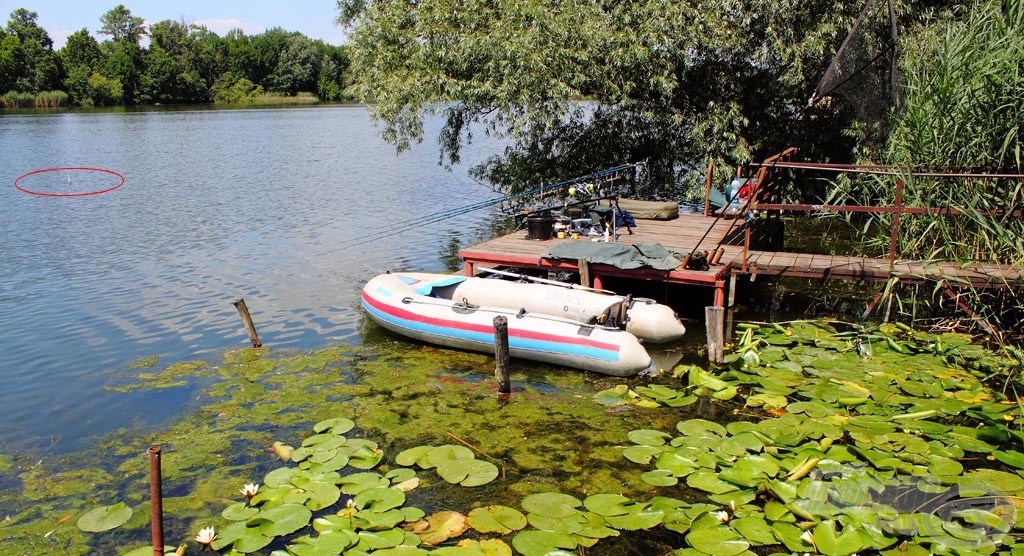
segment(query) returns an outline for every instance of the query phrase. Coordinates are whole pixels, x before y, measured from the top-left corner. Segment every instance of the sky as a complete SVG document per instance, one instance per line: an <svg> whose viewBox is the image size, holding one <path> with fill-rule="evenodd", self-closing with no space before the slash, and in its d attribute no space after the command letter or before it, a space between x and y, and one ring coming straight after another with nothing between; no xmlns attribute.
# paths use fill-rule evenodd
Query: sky
<svg viewBox="0 0 1024 556"><path fill-rule="evenodd" d="M108 38L98 34L101 16L119 4L124 5L135 17L143 17L146 25L167 19L200 24L222 36L235 27L250 35L257 34L274 27L280 27L287 31L297 31L312 39L318 39L337 46L345 40L343 30L333 23L337 16L336 0L107 0L103 3L92 0L0 0L0 26L6 26L10 13L19 7L38 13L37 23L46 30L53 41L55 50L61 48L70 34L84 27L99 41Z"/></svg>

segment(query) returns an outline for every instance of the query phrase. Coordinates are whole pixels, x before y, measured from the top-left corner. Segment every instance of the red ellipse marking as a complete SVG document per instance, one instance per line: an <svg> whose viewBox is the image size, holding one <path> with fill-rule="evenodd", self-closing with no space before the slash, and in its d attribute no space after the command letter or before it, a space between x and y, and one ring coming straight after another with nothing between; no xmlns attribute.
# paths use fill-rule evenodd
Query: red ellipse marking
<svg viewBox="0 0 1024 556"><path fill-rule="evenodd" d="M27 173L15 179L14 186L19 190L25 193L39 196L56 197L70 197L96 195L102 194L116 189L122 186L125 182L125 177L121 174L112 170L102 168L82 167L55 167L37 170ZM62 171L83 171L100 172L109 174L118 178L118 183L106 189L92 191L69 193L52 193L36 191L23 187L19 183L22 179L39 174L51 172L59 172Z"/></svg>

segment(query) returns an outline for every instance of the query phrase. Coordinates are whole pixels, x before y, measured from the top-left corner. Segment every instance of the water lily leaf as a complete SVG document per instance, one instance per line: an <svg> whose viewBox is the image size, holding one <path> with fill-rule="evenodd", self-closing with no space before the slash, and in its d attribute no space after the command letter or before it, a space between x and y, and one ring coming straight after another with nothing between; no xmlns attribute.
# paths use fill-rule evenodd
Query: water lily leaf
<svg viewBox="0 0 1024 556"><path fill-rule="evenodd" d="M306 506L298 504L283 504L278 506L273 506L262 511L247 522L248 526L258 526L261 533L269 537L283 536L294 532L309 524L313 514Z"/></svg>
<svg viewBox="0 0 1024 556"><path fill-rule="evenodd" d="M452 511L444 511L433 514L427 518L428 527L424 530L416 533L424 544L430 546L434 546L448 540L459 536L469 528L466 517L462 514Z"/></svg>
<svg viewBox="0 0 1024 556"><path fill-rule="evenodd" d="M233 552L248 553L258 551L271 543L273 538L262 533L259 527L248 527L245 521L232 523L218 531L216 540L210 546L216 550L221 550L231 545Z"/></svg>
<svg viewBox="0 0 1024 556"><path fill-rule="evenodd" d="M798 527L790 523L784 522L773 522L772 527L776 537L791 551L802 553L812 552L813 546L801 538L804 532Z"/></svg>
<svg viewBox="0 0 1024 556"><path fill-rule="evenodd" d="M429 464L426 457L434 447L432 446L418 446L404 450L397 455L395 460L398 465L407 467L415 465L425 469L431 468L434 466Z"/></svg>
<svg viewBox="0 0 1024 556"><path fill-rule="evenodd" d="M690 487L716 494L722 494L734 491L739 490L738 486L719 479L715 472L707 470L701 470L687 476L687 483Z"/></svg>
<svg viewBox="0 0 1024 556"><path fill-rule="evenodd" d="M303 487L309 497L305 504L310 510L317 511L332 506L340 499L341 491L334 483L313 482Z"/></svg>
<svg viewBox="0 0 1024 556"><path fill-rule="evenodd" d="M1003 471L992 469L974 469L964 474L958 481L962 488L975 484L984 487L989 487L988 493L1001 493L1009 495L1014 495L1020 493L1024 488L1024 478L1015 474Z"/></svg>
<svg viewBox="0 0 1024 556"><path fill-rule="evenodd" d="M748 490L742 490L721 494L713 494L709 495L709 499L724 506L735 507L750 503L756 499L756 491L752 489Z"/></svg>
<svg viewBox="0 0 1024 556"><path fill-rule="evenodd" d="M642 446L659 447L665 445L667 440L672 436L662 431L646 429L630 431L627 435L630 441Z"/></svg>
<svg viewBox="0 0 1024 556"><path fill-rule="evenodd" d="M576 498L566 494L551 492L532 494L523 499L521 503L522 507L528 512L556 518L566 518L578 513L578 509L582 503ZM573 548L570 546L558 546L562 548Z"/></svg>
<svg viewBox="0 0 1024 556"><path fill-rule="evenodd" d="M635 463L644 464L649 464L651 460L654 456L664 452L667 448L663 446L636 445L627 447L623 451L623 456L627 459Z"/></svg>
<svg viewBox="0 0 1024 556"><path fill-rule="evenodd" d="M381 549L393 548L403 544L406 539L405 532L401 529L397 528L383 531L358 531L359 543L357 548L364 547L375 551ZM346 554L353 554L349 550Z"/></svg>
<svg viewBox="0 0 1024 556"><path fill-rule="evenodd" d="M598 404L612 406L623 405L632 403L639 395L630 389L625 385L618 385L610 389L604 390L595 394L594 399Z"/></svg>
<svg viewBox="0 0 1024 556"><path fill-rule="evenodd" d="M298 556L316 556L341 554L344 550L357 542L354 534L348 534L344 532L326 531L314 537L308 535L295 539L288 547L289 553Z"/></svg>
<svg viewBox="0 0 1024 556"><path fill-rule="evenodd" d="M363 529L374 530L384 530L393 528L401 524L406 521L404 512L399 509L394 509L382 512L374 512L364 511L358 513L359 523L359 527Z"/></svg>
<svg viewBox="0 0 1024 556"><path fill-rule="evenodd" d="M641 479L646 483L655 486L672 486L678 484L679 481L676 475L671 471L660 469L659 469L641 473Z"/></svg>
<svg viewBox="0 0 1024 556"><path fill-rule="evenodd" d="M388 487L391 483L378 473L369 472L367 473L357 473L345 476L338 481L341 491L345 493L353 496L371 488Z"/></svg>
<svg viewBox="0 0 1024 556"><path fill-rule="evenodd" d="M499 469L493 463L474 459L456 459L452 460L446 460L439 464L436 469L439 476L451 484L459 484L466 487L480 486L489 483L499 475Z"/></svg>
<svg viewBox="0 0 1024 556"><path fill-rule="evenodd" d="M1020 469L1024 469L1024 453L1013 450L996 450L991 453L997 460L1007 465Z"/></svg>
<svg viewBox="0 0 1024 556"><path fill-rule="evenodd" d="M703 466L702 462L692 460L684 456L683 452L689 453L685 450L677 450L672 452L665 452L660 455L655 465L660 470L667 471L677 477L687 476Z"/></svg>
<svg viewBox="0 0 1024 556"><path fill-rule="evenodd" d="M451 445L450 444L436 447L430 450L427 456L427 460L430 465L436 467L453 461L464 460L471 460L475 458L474 453L470 449L460 445Z"/></svg>
<svg viewBox="0 0 1024 556"><path fill-rule="evenodd" d="M348 432L355 427L354 421L346 418L338 417L340 418L329 419L318 422L313 426L313 430L318 433L321 433L329 429L332 434L340 435Z"/></svg>
<svg viewBox="0 0 1024 556"><path fill-rule="evenodd" d="M933 474L939 476L956 476L963 472L963 466L958 462L952 459L935 455L930 455L927 457L928 465L928 470Z"/></svg>
<svg viewBox="0 0 1024 556"><path fill-rule="evenodd" d="M852 527L845 527L841 533L837 533L835 520L824 520L813 528L813 536L815 545L819 551L827 556L846 556L856 553L865 547L860 536Z"/></svg>
<svg viewBox="0 0 1024 556"><path fill-rule="evenodd" d="M383 451L377 448L376 442L371 444L359 446L348 454L349 460L348 465L357 469L371 469L377 465L383 458ZM351 440L348 445L351 449Z"/></svg>
<svg viewBox="0 0 1024 556"><path fill-rule="evenodd" d="M422 554L429 554L433 556L513 556L512 548L499 539L483 539L479 541L469 539L465 539L458 542L457 546L448 546L438 548L428 553L424 551ZM388 551L379 551L374 553L374 556L406 556L405 553L392 553ZM397 550L405 547L399 547L392 550ZM408 555L413 556L413 552Z"/></svg>
<svg viewBox="0 0 1024 556"><path fill-rule="evenodd" d="M299 471L299 469L292 467L281 467L266 474L264 478L264 486L269 487L274 487L290 485L292 479Z"/></svg>
<svg viewBox="0 0 1024 556"><path fill-rule="evenodd" d="M579 515L566 519L549 517L533 513L529 513L527 517L529 525L538 530L555 532L564 534L573 535L581 531L583 527L583 523L577 519Z"/></svg>
<svg viewBox="0 0 1024 556"><path fill-rule="evenodd" d="M417 473L412 468L397 468L393 469L384 475L385 478L390 480L392 484L404 482L415 477Z"/></svg>
<svg viewBox="0 0 1024 556"><path fill-rule="evenodd" d="M518 533L513 539L512 544L513 548L524 556L546 556L562 549L573 550L578 544L576 539L571 535L546 531L539 531L529 530Z"/></svg>
<svg viewBox="0 0 1024 556"><path fill-rule="evenodd" d="M759 516L748 516L729 521L729 526L740 534L746 540L755 545L769 545L777 543L773 530L764 518Z"/></svg>
<svg viewBox="0 0 1024 556"><path fill-rule="evenodd" d="M584 506L593 513L603 516L625 515L630 512L630 506L636 504L632 500L624 496L617 494L598 494L587 497L583 502Z"/></svg>
<svg viewBox="0 0 1024 556"><path fill-rule="evenodd" d="M677 430L685 436L694 437L703 437L707 436L718 437L725 437L728 433L724 426L717 423L701 419L691 419L677 422Z"/></svg>
<svg viewBox="0 0 1024 556"><path fill-rule="evenodd" d="M788 402L787 396L771 394L756 394L747 398L746 403L747 407L763 407L766 409L779 409L787 406Z"/></svg>
<svg viewBox="0 0 1024 556"><path fill-rule="evenodd" d="M735 556L741 554L750 547L750 543L743 539L739 533L725 526L723 526L692 530L686 536L686 540L689 545L702 553L714 556Z"/></svg>
<svg viewBox="0 0 1024 556"><path fill-rule="evenodd" d="M82 515L77 521L77 525L80 530L88 532L102 532L114 529L128 521L133 514L132 509L122 502L111 505L98 507L91 510Z"/></svg>
<svg viewBox="0 0 1024 556"><path fill-rule="evenodd" d="M632 531L649 529L662 524L665 512L659 509L652 508L648 505L636 505L628 514L624 515L607 516L604 518L608 525L617 529Z"/></svg>
<svg viewBox="0 0 1024 556"><path fill-rule="evenodd" d="M473 509L468 515L467 520L469 525L474 529L482 533L496 533L504 535L524 528L527 524L527 517L514 508L500 505L490 505Z"/></svg>
<svg viewBox="0 0 1024 556"><path fill-rule="evenodd" d="M249 506L244 503L239 502L228 506L222 511L221 515L226 519L233 521L245 521L260 511L257 508Z"/></svg>
<svg viewBox="0 0 1024 556"><path fill-rule="evenodd" d="M363 509L375 512L383 512L392 509L401 507L405 502L406 498L405 493L397 489L388 487L375 487L361 492L355 496L354 501L357 508Z"/></svg>

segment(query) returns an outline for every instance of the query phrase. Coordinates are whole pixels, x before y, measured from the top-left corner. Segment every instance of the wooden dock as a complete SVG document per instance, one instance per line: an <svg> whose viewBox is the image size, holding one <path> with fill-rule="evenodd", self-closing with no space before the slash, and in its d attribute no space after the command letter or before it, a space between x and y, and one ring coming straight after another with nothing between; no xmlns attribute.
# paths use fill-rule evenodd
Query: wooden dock
<svg viewBox="0 0 1024 556"><path fill-rule="evenodd" d="M727 284L742 275L792 277L828 280L850 280L884 282L896 277L908 282L946 281L954 285L961 284L979 288L1002 287L1009 285L1024 286L1022 268L976 262L963 267L954 263L938 261L908 261L832 255L745 249L744 220L708 217L701 214L683 214L677 220L638 220L632 234L618 229L617 242L628 244L659 244L684 256L695 249L712 253L720 247L725 250L719 262L705 271L677 268L671 271L648 269L626 270L607 265L589 264L587 270L595 288L602 288L602 277L619 277L714 288L714 306L725 306ZM589 241L593 238L536 240L528 239L525 229L462 249L458 254L464 260L466 274L478 273L480 266L513 267L561 271L580 272L579 262L545 258L549 248L560 242Z"/></svg>

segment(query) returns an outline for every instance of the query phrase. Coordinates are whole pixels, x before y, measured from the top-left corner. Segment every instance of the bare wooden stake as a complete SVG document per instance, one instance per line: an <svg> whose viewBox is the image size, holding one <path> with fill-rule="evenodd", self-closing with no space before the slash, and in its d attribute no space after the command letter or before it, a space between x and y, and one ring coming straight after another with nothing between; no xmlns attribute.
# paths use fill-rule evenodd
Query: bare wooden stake
<svg viewBox="0 0 1024 556"><path fill-rule="evenodd" d="M715 365L721 365L724 360L724 324L725 308L716 306L705 307L708 350L709 362Z"/></svg>
<svg viewBox="0 0 1024 556"><path fill-rule="evenodd" d="M495 350L496 362L495 377L498 383L498 389L500 394L507 395L511 392L509 373L509 353L508 322L507 317L500 315L493 318L495 333Z"/></svg>
<svg viewBox="0 0 1024 556"><path fill-rule="evenodd" d="M591 287L591 282L589 268L589 262L587 258L581 258L577 261L580 277L580 281L581 285L588 288Z"/></svg>
<svg viewBox="0 0 1024 556"><path fill-rule="evenodd" d="M233 302L241 317L253 347L261 347L262 345L257 333L250 314L245 303L244 299L240 298Z"/></svg>
<svg viewBox="0 0 1024 556"><path fill-rule="evenodd" d="M148 450L150 466L151 524L152 547L154 556L163 556L164 552L163 523L162 514L162 483L160 458L161 450L160 446L151 446Z"/></svg>

